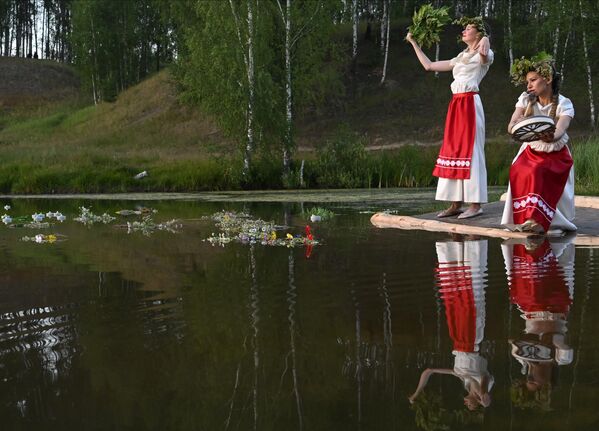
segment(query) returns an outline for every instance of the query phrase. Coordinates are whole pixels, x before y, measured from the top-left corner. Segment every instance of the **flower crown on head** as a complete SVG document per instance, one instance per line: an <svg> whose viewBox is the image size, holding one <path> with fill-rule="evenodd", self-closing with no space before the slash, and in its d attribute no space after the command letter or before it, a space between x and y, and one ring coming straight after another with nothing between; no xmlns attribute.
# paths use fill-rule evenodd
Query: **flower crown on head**
<svg viewBox="0 0 599 431"><path fill-rule="evenodd" d="M511 80L514 85L526 84L526 75L530 72L536 72L544 78L547 79L552 79L554 72L554 61L551 55L543 51L530 58L521 57L521 58L515 60L510 70Z"/></svg>
<svg viewBox="0 0 599 431"><path fill-rule="evenodd" d="M471 17L467 17L465 16L460 18L453 21L453 24L457 24L465 28L468 25L472 25L484 36L489 36L487 29L483 20L481 16Z"/></svg>

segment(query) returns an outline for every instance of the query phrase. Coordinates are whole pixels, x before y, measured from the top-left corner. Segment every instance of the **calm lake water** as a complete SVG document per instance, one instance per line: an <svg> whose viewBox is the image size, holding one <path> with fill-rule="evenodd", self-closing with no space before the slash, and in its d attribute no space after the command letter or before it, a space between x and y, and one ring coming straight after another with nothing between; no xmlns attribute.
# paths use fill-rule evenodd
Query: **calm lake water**
<svg viewBox="0 0 599 431"><path fill-rule="evenodd" d="M341 192L337 195L282 196L278 198L238 194L223 201L166 201L2 199L12 217L60 210L68 219L44 230L0 225L0 421L2 430L408 430L473 429L506 430L599 430L599 344L595 342L599 327L599 250L574 247L570 239L523 244L483 238L452 237L447 234L374 228L369 221L372 212L389 209L415 213L431 204L432 192L380 194ZM316 205L335 211L333 220L309 224L320 243L312 249L232 242L220 247L203 240L219 231L209 216L222 210L242 212L285 226L277 236L304 234L307 221L303 212ZM142 206L156 209L154 221L181 220L177 233L162 231L152 233L128 232L122 225L140 216L118 217L112 224L85 226L73 220L82 204L97 214ZM39 244L20 240L39 233L67 235L65 241ZM431 377L411 405L409 399L427 368Z"/></svg>

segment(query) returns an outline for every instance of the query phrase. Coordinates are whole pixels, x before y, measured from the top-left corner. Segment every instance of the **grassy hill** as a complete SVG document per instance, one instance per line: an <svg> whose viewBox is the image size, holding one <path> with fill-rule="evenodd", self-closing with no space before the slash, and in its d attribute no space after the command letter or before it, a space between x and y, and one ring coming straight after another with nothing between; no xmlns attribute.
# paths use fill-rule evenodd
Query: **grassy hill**
<svg viewBox="0 0 599 431"><path fill-rule="evenodd" d="M182 191L239 188L241 183L239 175L240 146L226 137L213 119L196 108L179 103L176 84L167 69L122 93L115 102L92 105L84 103L76 74L69 67L49 61L0 58L0 74L7 77L0 86L0 192L11 193L111 192L118 191ZM297 114L296 140L299 145L295 160L307 159L303 185L322 187L379 186L424 186L434 184L429 172L442 136L445 113L450 96L451 73L436 75L421 68L409 45L403 41L403 27L393 27L386 83L381 86L382 62L377 41L361 39L355 75L348 74L344 93L330 99L329 103ZM507 62L501 53L496 53L496 59L481 86L481 97L485 107L488 145L489 184L505 184L509 163L517 148L508 139L505 128L520 90L509 82ZM578 111L570 131L582 143L590 133L583 82L572 79L565 82L563 92L573 100ZM275 153L256 162L258 173L251 186L258 188L280 187L279 155ZM451 58L460 51L454 36L449 31L441 48L441 59ZM145 170L150 174L142 180L134 180L135 174ZM353 159L337 160L341 154L352 154ZM416 144L418 149L406 148L406 144ZM364 150L379 150L378 155Z"/></svg>

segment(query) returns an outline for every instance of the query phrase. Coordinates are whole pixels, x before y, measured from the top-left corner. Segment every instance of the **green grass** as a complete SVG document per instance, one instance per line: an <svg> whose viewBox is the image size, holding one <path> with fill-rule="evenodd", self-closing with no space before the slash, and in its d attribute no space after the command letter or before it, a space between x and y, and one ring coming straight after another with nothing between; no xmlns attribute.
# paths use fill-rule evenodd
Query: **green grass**
<svg viewBox="0 0 599 431"><path fill-rule="evenodd" d="M575 173L575 185L577 194L586 195L599 195L599 138L595 137L575 142L572 149L575 163L574 171Z"/></svg>
<svg viewBox="0 0 599 431"><path fill-rule="evenodd" d="M282 179L281 156L275 149L278 143L270 143L270 149L260 144L254 157L250 179L241 178L241 146L224 136L216 122L198 109L179 104L176 88L168 71L162 72L121 94L116 102L85 107L73 100L60 104L47 105L0 114L0 193L50 193L196 191L245 189L430 187L437 183L431 174L441 138L450 78L444 76L438 79L417 69L406 69L406 76L398 76L398 66L390 70L389 78L411 85L379 86L377 77L363 77L356 90L356 102L348 105L341 117L325 114L312 123L307 116L299 117L297 138L299 145L316 150L296 154L291 175ZM509 167L519 146L509 141L502 128L513 103L511 91L500 92L488 91L481 96L488 112L486 157L489 185L506 185L509 178ZM589 138L579 133L573 140L577 193L599 195L599 138ZM406 144L393 149L370 151L372 143ZM135 174L145 170L150 174L141 180L134 180ZM300 180L300 163L303 158L305 162ZM496 106L507 106L499 115ZM415 91L420 97L410 97ZM340 122L352 125L340 127Z"/></svg>

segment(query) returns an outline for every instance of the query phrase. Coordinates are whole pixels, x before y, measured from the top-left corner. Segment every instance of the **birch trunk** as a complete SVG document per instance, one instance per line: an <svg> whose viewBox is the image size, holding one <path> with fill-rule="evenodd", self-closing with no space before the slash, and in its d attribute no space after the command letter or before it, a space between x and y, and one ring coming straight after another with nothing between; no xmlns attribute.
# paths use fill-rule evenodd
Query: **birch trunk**
<svg viewBox="0 0 599 431"><path fill-rule="evenodd" d="M510 72L512 66L514 62L513 49L513 43L512 38L513 40L512 29L512 0L509 0L508 3L508 50L509 66Z"/></svg>
<svg viewBox="0 0 599 431"><path fill-rule="evenodd" d="M357 57L358 41L358 21L357 4L357 0L352 0L352 19L353 35L352 58L353 62L355 63Z"/></svg>
<svg viewBox="0 0 599 431"><path fill-rule="evenodd" d="M91 18L92 42L92 54L93 58L92 65L92 74L91 72L92 80L92 87L94 102L96 106L100 99L98 90L96 86L96 79L95 79L97 71L97 51L95 33L94 23L92 14L90 14Z"/></svg>
<svg viewBox="0 0 599 431"><path fill-rule="evenodd" d="M244 155L243 170L242 174L245 179L248 179L251 166L251 160L254 149L254 112L255 90L254 42L254 20L253 15L252 0L247 1L247 30L245 40L242 38L241 31L240 21L236 12L233 0L229 0L230 6L234 20L237 34L244 60L246 71L248 97L246 117L246 145Z"/></svg>
<svg viewBox="0 0 599 431"><path fill-rule="evenodd" d="M284 178L289 178L290 173L292 156L294 148L293 135L293 92L292 69L292 51L293 47L304 34L309 31L309 24L319 12L321 5L321 0L317 3L312 16L307 19L300 28L300 26L292 33L292 17L291 0L286 0L286 5L284 10L282 6L281 0L277 0L277 4L282 21L285 27L285 73L286 117L285 132L283 142L283 174Z"/></svg>
<svg viewBox="0 0 599 431"><path fill-rule="evenodd" d="M560 70L562 84L563 84L565 77L564 72L566 55L567 49L572 31L573 18L571 17L568 31L564 44L562 54L562 58Z"/></svg>
<svg viewBox="0 0 599 431"><path fill-rule="evenodd" d="M291 58L291 0L286 0L286 18L282 17L285 24L285 58L286 80L286 125L284 141L283 156L283 175L288 176L290 171L292 140L292 125L293 121L292 102L292 89Z"/></svg>
<svg viewBox="0 0 599 431"><path fill-rule="evenodd" d="M248 103L247 126L247 142L244 160L244 174L246 177L249 175L251 158L254 148L254 110L255 88L254 48L254 40L253 38L254 30L252 2L248 1L247 21L248 27L247 36L248 58L247 76L248 84Z"/></svg>
<svg viewBox="0 0 599 431"><path fill-rule="evenodd" d="M386 23L385 25L386 29L386 33L385 37L386 41L385 46L385 52L383 70L382 75L381 84L383 84L386 78L387 64L388 60L389 42L390 36L389 38L390 28L390 3L388 6L385 0L386 19Z"/></svg>
<svg viewBox="0 0 599 431"><path fill-rule="evenodd" d="M385 47L386 45L385 38L388 33L386 29L387 25L388 6L387 8L388 1L387 0L383 0L383 13L380 26L380 44L381 54L385 55Z"/></svg>
<svg viewBox="0 0 599 431"><path fill-rule="evenodd" d="M590 119L592 128L595 128L596 125L595 120L595 110L593 94L592 80L592 76L590 62L589 58L587 41L586 32L584 25L584 16L582 8L582 0L579 0L580 17L582 25L583 47L586 68L587 76L587 83L589 99Z"/></svg>
<svg viewBox="0 0 599 431"><path fill-rule="evenodd" d="M562 0L559 0L559 8L556 28L554 36L553 58L557 60L558 51L559 45L560 30L562 13L563 11L563 5Z"/></svg>

